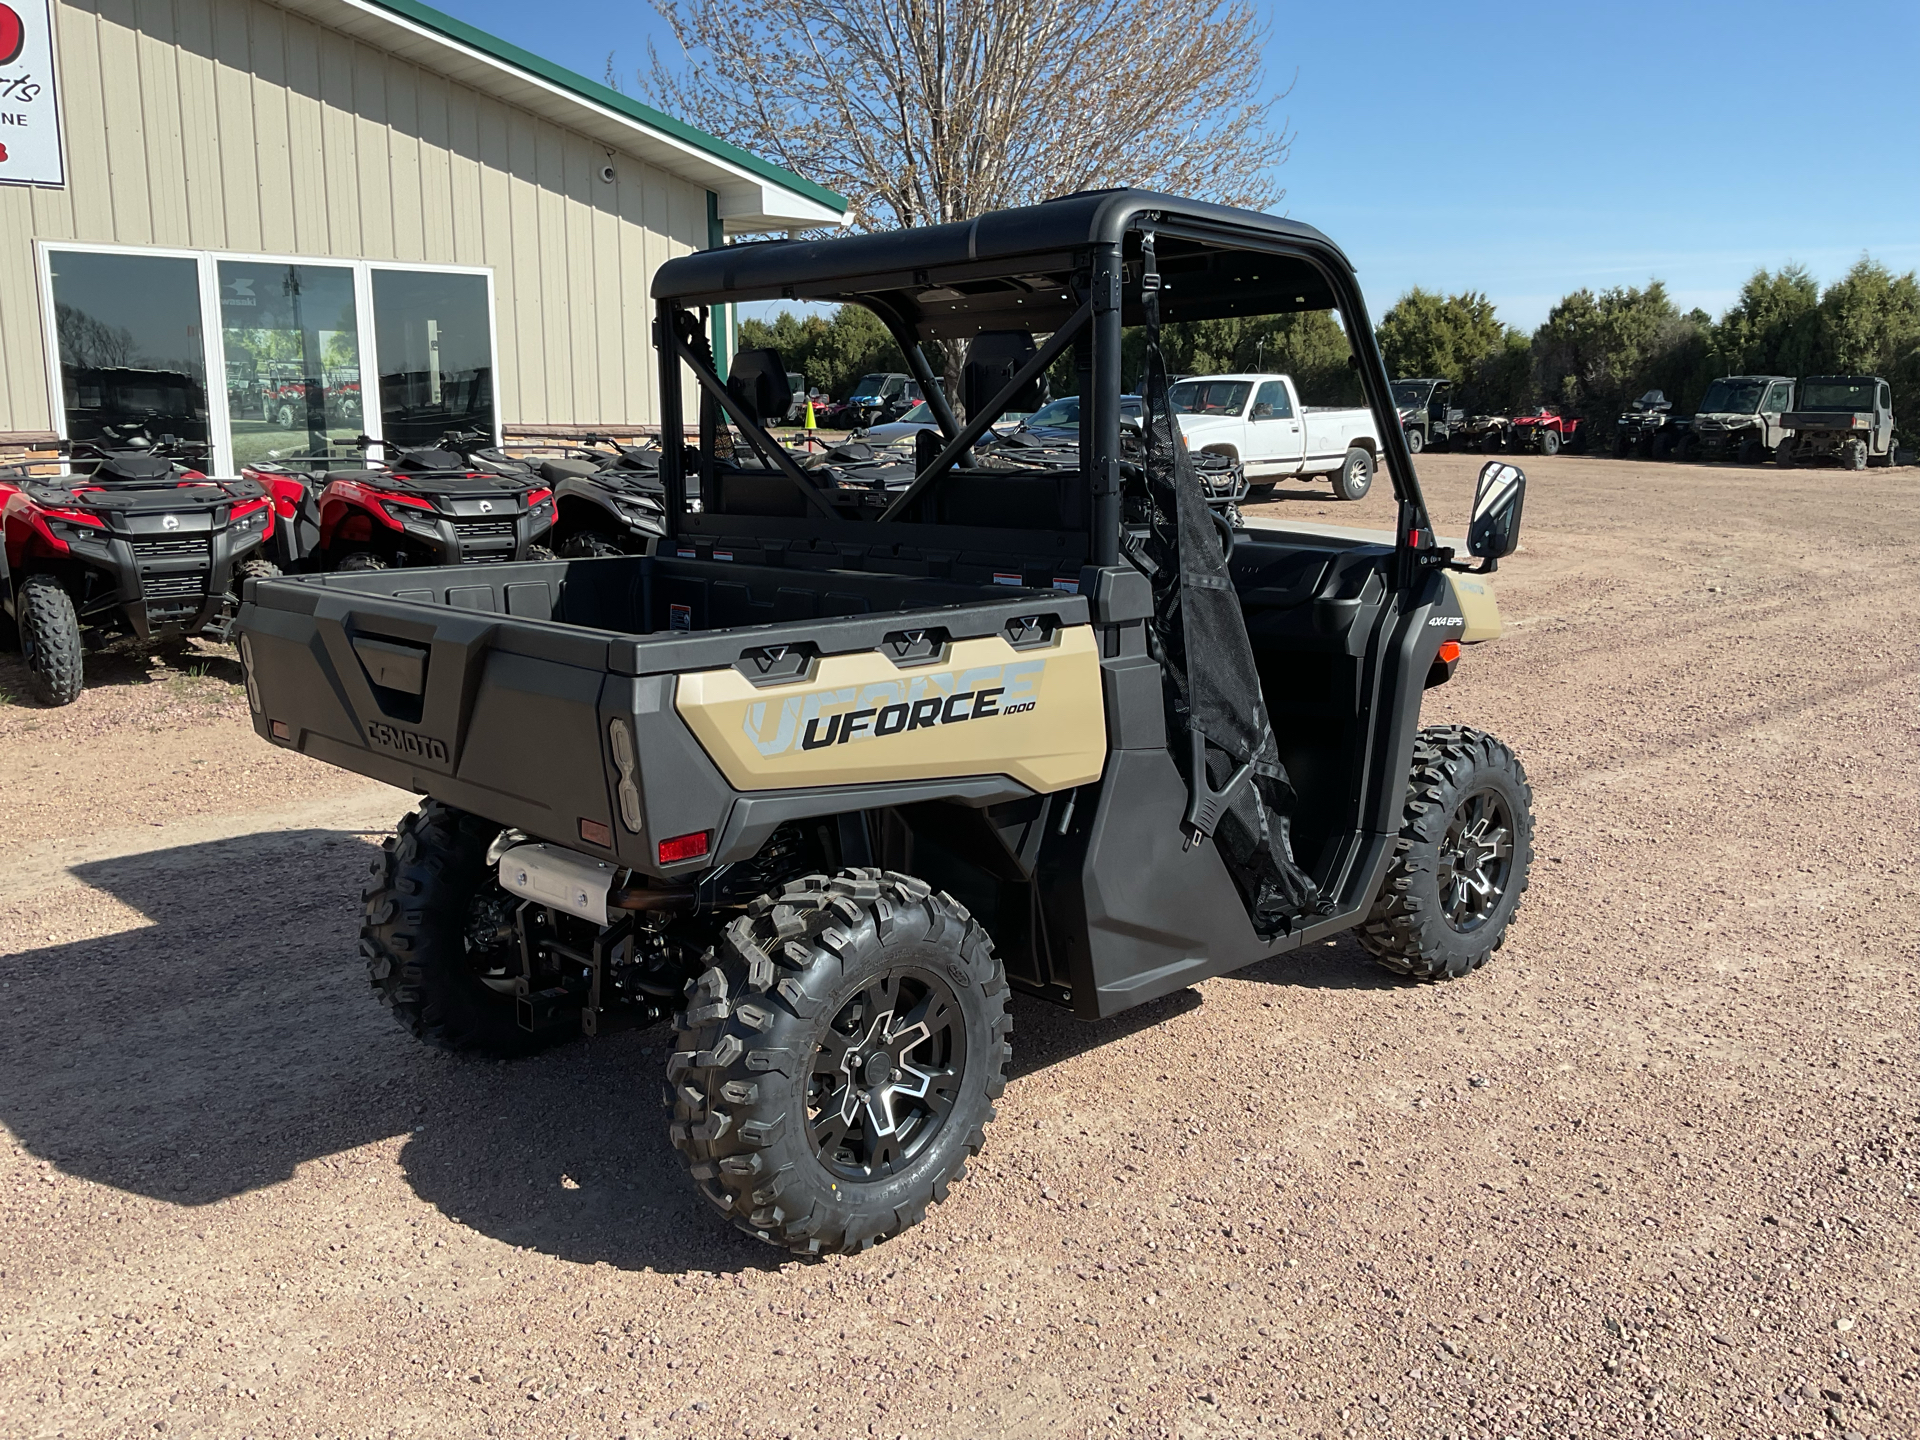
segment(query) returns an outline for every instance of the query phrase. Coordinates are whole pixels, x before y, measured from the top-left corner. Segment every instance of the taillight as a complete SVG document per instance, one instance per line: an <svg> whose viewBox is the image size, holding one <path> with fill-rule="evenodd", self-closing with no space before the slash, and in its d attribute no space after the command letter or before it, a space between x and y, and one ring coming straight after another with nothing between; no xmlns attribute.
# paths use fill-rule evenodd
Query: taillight
<svg viewBox="0 0 1920 1440"><path fill-rule="evenodd" d="M658 846L658 863L662 865L678 863L706 856L709 848L709 832L701 831L662 840Z"/></svg>

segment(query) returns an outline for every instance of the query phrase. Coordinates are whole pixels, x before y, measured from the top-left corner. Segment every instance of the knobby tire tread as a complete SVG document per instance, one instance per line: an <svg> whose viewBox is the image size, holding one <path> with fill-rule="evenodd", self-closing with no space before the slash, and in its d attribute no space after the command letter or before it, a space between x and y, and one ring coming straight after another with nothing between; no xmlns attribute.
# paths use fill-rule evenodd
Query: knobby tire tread
<svg viewBox="0 0 1920 1440"><path fill-rule="evenodd" d="M740 1230L802 1254L857 1253L914 1225L966 1172L966 1161L979 1153L1011 1056L1007 982L987 933L956 900L910 875L858 867L834 876L807 875L760 899L724 930L701 976L689 983L687 1009L674 1018L677 1038L664 1098L671 1113L671 1140L701 1194ZM908 1161L903 1172L873 1186L839 1183L811 1151L803 1093L819 1029L832 1022L831 997L846 979L872 972L896 946L912 947L922 960L936 951L964 1011L971 1005L983 1044L970 1040L963 1094L923 1152Z"/></svg>
<svg viewBox="0 0 1920 1440"><path fill-rule="evenodd" d="M1369 915L1357 933L1363 947L1383 966L1403 976L1424 981L1458 980L1483 967L1503 943L1529 883L1533 828L1531 791L1518 758L1509 747L1491 735L1469 726L1426 726L1417 734L1404 811L1387 878ZM1505 916L1468 937L1452 929L1441 909L1435 873L1439 850L1459 799L1473 788L1477 776L1502 774L1514 788L1514 861Z"/></svg>

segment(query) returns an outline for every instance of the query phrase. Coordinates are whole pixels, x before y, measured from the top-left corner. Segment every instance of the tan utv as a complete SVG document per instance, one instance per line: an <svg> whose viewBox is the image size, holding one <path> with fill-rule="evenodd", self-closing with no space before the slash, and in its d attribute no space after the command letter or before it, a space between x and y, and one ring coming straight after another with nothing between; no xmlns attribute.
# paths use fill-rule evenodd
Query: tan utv
<svg viewBox="0 0 1920 1440"><path fill-rule="evenodd" d="M568 1037L669 1020L675 1034L664 1076L672 1142L713 1209L756 1237L804 1253L857 1251L919 1222L984 1144L1011 1057L1012 990L1095 1019L1349 931L1378 962L1415 981L1467 977L1500 947L1528 882L1532 797L1519 759L1483 729L1421 723L1421 697L1501 627L1486 572L1516 547L1526 480L1501 461L1483 470L1462 555L1436 539L1352 267L1332 241L1297 221L1121 189L911 231L715 250L669 261L654 280L663 433L702 437L659 454L669 533L654 554L312 576L250 584L239 639L256 731L266 740L426 796L373 861L359 945L373 991L417 1038L454 1050L521 1056ZM1297 524L1239 529L1209 510L1170 409L1162 327L1205 318L1338 311L1395 491L1391 533ZM803 455L768 433L791 400L781 356L743 350L722 382L705 341L710 307L785 297L869 307L898 340L938 422L910 456L850 447ZM1060 361L1077 380L1078 442L1023 449L986 440L1002 414L1032 410L1042 377ZM964 423L945 399L921 346L964 343ZM1123 413L1123 368L1143 356L1138 418Z"/></svg>

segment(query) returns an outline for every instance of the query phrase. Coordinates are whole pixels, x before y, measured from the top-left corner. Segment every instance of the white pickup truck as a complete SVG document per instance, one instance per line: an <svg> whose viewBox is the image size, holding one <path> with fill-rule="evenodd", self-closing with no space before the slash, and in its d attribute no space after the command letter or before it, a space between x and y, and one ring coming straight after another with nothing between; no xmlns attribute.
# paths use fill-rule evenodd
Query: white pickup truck
<svg viewBox="0 0 1920 1440"><path fill-rule="evenodd" d="M1192 449L1225 452L1240 459L1249 483L1249 498L1257 500L1271 493L1277 480L1290 476L1328 476L1337 499L1360 500L1369 491L1381 444L1370 409L1302 406L1291 377L1262 374L1226 374L1184 378L1169 387L1169 402Z"/></svg>

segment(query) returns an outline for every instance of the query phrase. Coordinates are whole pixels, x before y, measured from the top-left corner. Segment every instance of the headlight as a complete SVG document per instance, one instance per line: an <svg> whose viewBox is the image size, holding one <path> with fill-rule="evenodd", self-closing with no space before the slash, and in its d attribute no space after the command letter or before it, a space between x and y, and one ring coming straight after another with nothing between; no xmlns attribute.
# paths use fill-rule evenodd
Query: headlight
<svg viewBox="0 0 1920 1440"><path fill-rule="evenodd" d="M103 528L76 522L53 519L47 521L49 529L55 537L69 544L78 543L105 544L110 538L109 533Z"/></svg>

